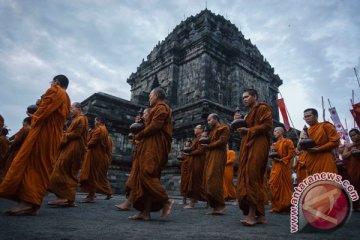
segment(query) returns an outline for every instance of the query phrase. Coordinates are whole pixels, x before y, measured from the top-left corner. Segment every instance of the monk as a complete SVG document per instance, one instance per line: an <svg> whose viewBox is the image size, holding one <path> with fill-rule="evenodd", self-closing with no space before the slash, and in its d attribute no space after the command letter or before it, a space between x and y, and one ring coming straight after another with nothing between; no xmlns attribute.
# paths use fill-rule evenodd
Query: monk
<svg viewBox="0 0 360 240"><path fill-rule="evenodd" d="M180 192L181 196L183 196L182 204L185 205L187 205L187 198L190 197L190 190L191 192L190 182L191 168L189 159L188 155L185 155L185 153L183 159L180 163L181 176L180 179ZM192 142L190 141L192 140L186 140L185 145L185 147L191 147Z"/></svg>
<svg viewBox="0 0 360 240"><path fill-rule="evenodd" d="M293 142L289 139L284 137L284 130L281 126L274 129L274 135L277 140L274 144L274 150L279 154L280 158L272 158L272 166L270 174L270 179L271 205L272 212L276 212L280 213L285 212L289 212L291 204L291 199L293 191L292 174L290 163L293 157L295 152L295 148Z"/></svg>
<svg viewBox="0 0 360 240"><path fill-rule="evenodd" d="M135 169L138 169L138 155L140 151L141 146L141 142L136 140L132 140L135 145L135 150L133 155L132 164L131 170L128 178L125 184L125 189L127 197L127 199L123 202L119 204L115 205L116 206L118 210L125 211L129 210L132 206L133 202L133 195L131 191L131 190L134 186L134 182L136 182L134 178L135 174ZM142 115L141 122L146 123L150 112L150 108L145 108Z"/></svg>
<svg viewBox="0 0 360 240"><path fill-rule="evenodd" d="M62 135L62 131L65 120L69 114L70 110L70 100L66 92L69 82L66 76L62 75L58 75L52 79L51 86L42 97L37 110L32 116L31 123L31 129L22 146L13 161L9 169L0 186L0 196L9 199L19 202L16 207L6 212L8 215L37 215L44 196L46 194L51 174L57 157Z"/></svg>
<svg viewBox="0 0 360 240"><path fill-rule="evenodd" d="M350 182L354 187L358 194L360 194L360 157L354 154L356 151L360 150L360 131L357 129L352 129L349 131L349 135L353 143L351 144L346 144L343 152L342 157L348 161L347 166L347 174L349 178ZM353 202L353 207L354 211L360 211L360 200L358 200Z"/></svg>
<svg viewBox="0 0 360 240"><path fill-rule="evenodd" d="M164 219L168 217L171 213L174 201L170 200L165 190L160 181L161 172L166 166L168 159L168 155L171 149L172 135L172 115L170 107L165 102L165 91L159 87L154 89L150 92L149 99L151 110L148 118L145 123L145 127L142 131L135 135L135 140L140 141L142 146L139 151L138 164L134 170L134 182L131 191L133 195L133 207L141 212L128 218L131 220L150 220L151 218L150 212L162 210L161 218Z"/></svg>
<svg viewBox="0 0 360 240"><path fill-rule="evenodd" d="M295 160L294 158L295 163L294 164L294 168L296 172L296 180L298 186L308 175L305 164L306 155L309 153L305 153L301 148L299 144L300 141L307 136L303 129L303 131L300 134L299 140L296 148L295 149Z"/></svg>
<svg viewBox="0 0 360 240"><path fill-rule="evenodd" d="M0 173L4 172L5 171L6 163L6 157L8 153L10 145L10 143L7 137L8 131L6 128L1 128L0 131Z"/></svg>
<svg viewBox="0 0 360 240"><path fill-rule="evenodd" d="M225 210L224 193L223 187L224 173L226 162L227 155L226 150L226 146L229 140L230 135L230 131L229 127L225 124L220 123L220 120L217 114L213 113L208 116L207 120L208 124L211 129L209 135L210 143L207 145L203 145L206 152L206 162L204 168L204 188L205 196L209 205L213 210L207 214L214 215L223 215Z"/></svg>
<svg viewBox="0 0 360 240"><path fill-rule="evenodd" d="M225 167L224 176L224 197L225 201L235 200L236 198L236 193L235 188L233 183L234 175L234 168L236 156L235 151L229 149L229 147L227 144L227 159Z"/></svg>
<svg viewBox="0 0 360 240"><path fill-rule="evenodd" d="M2 115L0 113L0 131L4 126L4 119Z"/></svg>
<svg viewBox="0 0 360 240"><path fill-rule="evenodd" d="M337 169L335 159L333 152L339 145L340 139L335 127L329 122L318 122L318 113L316 109L310 108L305 110L304 111L304 119L306 123L310 126L307 131L307 134L309 138L315 141L316 147L311 148L304 150L304 154L305 166L309 175L313 175L315 173L328 172L337 173Z"/></svg>
<svg viewBox="0 0 360 240"><path fill-rule="evenodd" d="M246 218L240 222L246 226L251 226L257 223L266 223L264 202L265 184L264 182L270 144L270 137L273 124L273 119L271 107L267 104L262 102L258 102L258 92L254 89L246 89L243 93L243 104L248 107L249 111L245 118L247 126L237 129L243 139L241 139L237 185L237 196L239 203L239 207L243 212Z"/></svg>
<svg viewBox="0 0 360 240"><path fill-rule="evenodd" d="M75 207L75 201L76 191L78 183L78 173L81 167L86 150L87 137L88 133L88 118L82 114L81 108L81 104L75 101L71 106L71 114L72 120L70 125L62 137L59 156L54 167L54 170L51 176L48 189L56 195L58 199L48 202L48 205L52 206L69 207Z"/></svg>
<svg viewBox="0 0 360 240"><path fill-rule="evenodd" d="M23 121L22 125L24 126L15 134L15 138L14 139L11 143L10 148L6 156L5 164L2 173L0 170L0 183L6 174L13 160L20 149L28 134L31 128L31 119L30 117L26 117Z"/></svg>
<svg viewBox="0 0 360 240"><path fill-rule="evenodd" d="M88 193L87 197L81 200L82 203L95 203L95 193L101 193L106 195L106 200L112 199L112 191L110 183L107 177L107 171L111 164L111 160L109 152L111 148L109 145L109 135L103 119L99 115L95 119L95 128L90 132L90 136L88 137L87 146L88 150L81 168L80 183L81 190Z"/></svg>
<svg viewBox="0 0 360 240"><path fill-rule="evenodd" d="M189 154L185 154L188 158L190 170L189 181L188 195L190 196L190 203L183 208L187 209L191 209L195 207L195 203L200 200L201 201L205 200L204 197L204 190L202 185L203 183L203 176L205 161L205 155L204 148L199 144L199 140L205 128L201 125L197 125L194 129L195 138L193 140L191 146L191 151Z"/></svg>

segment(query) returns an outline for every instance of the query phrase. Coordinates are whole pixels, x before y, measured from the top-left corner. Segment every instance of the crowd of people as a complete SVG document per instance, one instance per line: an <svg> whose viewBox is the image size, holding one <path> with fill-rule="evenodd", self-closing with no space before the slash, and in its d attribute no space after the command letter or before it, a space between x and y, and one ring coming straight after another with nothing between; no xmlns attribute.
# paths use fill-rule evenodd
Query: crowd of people
<svg viewBox="0 0 360 240"><path fill-rule="evenodd" d="M287 138L285 130L281 127L273 128L273 115L271 107L266 103L258 101L258 92L254 89L245 89L242 96L243 104L249 109L243 117L238 111L234 115L234 119L244 119L245 125L234 129L241 139L238 158L234 150L229 149L230 127L222 121L216 113L209 114L207 118L207 126L197 125L194 129L194 138L186 142L187 151L182 153L180 191L185 209L194 209L198 201L204 201L209 209L208 215L222 215L226 213L226 201L233 201L240 209L245 217L240 221L245 227L266 223L265 204L271 200L271 212L280 213L289 213L293 191L292 171L296 172L298 183L312 174L324 172L338 173L351 182L358 192L360 185L360 155L355 152L360 150L360 130L352 129L349 134L353 143L342 144L334 126L328 122L319 122L317 110L312 108L304 110L304 119L308 127L303 129L297 142ZM89 193L80 202L85 203L95 203L97 193L105 194L107 200L113 197L107 174L112 158L112 140L101 116L95 118L94 127L89 127L88 118L81 112L81 104L76 102L71 104L66 92L69 82L66 76L58 75L53 78L50 87L37 103L37 109L24 119L22 127L11 142L5 137L8 133L4 125L4 119L0 115L0 197L18 202L15 207L6 211L6 215L37 215L45 195L49 192L55 193L56 199L47 202L50 207L75 207L76 192L79 186L83 192ZM165 101L165 91L158 86L149 93L149 108L144 109L142 117L137 116L135 121L144 123L144 128L133 136L132 141L135 146L131 170L126 185L127 200L115 206L120 210L128 210L133 207L140 212L128 218L132 220L151 220L151 212L161 211L161 218L166 219L171 213L174 203L169 197L160 180L162 171L166 166L172 142L172 111ZM336 152L340 152L341 165L336 165ZM237 161L237 179L234 185L234 166ZM303 140L312 140L312 146L301 144ZM355 210L359 210L359 201L353 204ZM72 120L63 127L70 114ZM270 158L271 170L266 169ZM201 140L208 137L208 142Z"/></svg>

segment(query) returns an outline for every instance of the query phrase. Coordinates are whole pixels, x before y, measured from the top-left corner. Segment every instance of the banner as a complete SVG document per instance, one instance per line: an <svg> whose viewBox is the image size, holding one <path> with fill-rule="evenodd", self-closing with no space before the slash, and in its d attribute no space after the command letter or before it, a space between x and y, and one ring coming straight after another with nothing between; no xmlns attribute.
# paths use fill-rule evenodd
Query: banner
<svg viewBox="0 0 360 240"><path fill-rule="evenodd" d="M291 129L288 117L286 110L286 108L285 103L283 98L279 98L281 99L277 99L278 106L282 116L284 123L284 127L286 131L289 131Z"/></svg>
<svg viewBox="0 0 360 240"><path fill-rule="evenodd" d="M329 107L330 117L331 119L336 128L337 131L341 139L345 140L346 142L350 142L350 141L349 137L342 124L339 117L337 112L335 108L336 107L331 107L330 109Z"/></svg>
<svg viewBox="0 0 360 240"><path fill-rule="evenodd" d="M353 109L349 111L351 112L358 127L360 127L360 102L352 105Z"/></svg>

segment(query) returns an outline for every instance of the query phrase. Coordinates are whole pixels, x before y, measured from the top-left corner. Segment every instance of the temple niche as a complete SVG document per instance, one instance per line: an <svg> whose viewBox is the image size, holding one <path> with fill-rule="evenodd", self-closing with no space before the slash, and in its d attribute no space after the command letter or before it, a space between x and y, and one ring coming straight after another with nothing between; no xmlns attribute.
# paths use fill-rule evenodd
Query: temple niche
<svg viewBox="0 0 360 240"><path fill-rule="evenodd" d="M124 192L123 184L126 180L131 164L131 158L133 147L127 138L129 132L128 128L140 108L148 106L148 95L154 87L161 86L167 92L167 101L173 111L173 121L174 129L172 149L169 158L168 167L164 172L162 180L168 191L176 193L179 177L179 168L176 156L185 140L193 137L193 127L198 124L204 124L209 113L217 112L223 122L228 123L232 121L235 108L239 107L245 113L246 109L242 102L242 91L247 88L255 88L259 94L259 100L272 105L275 125L279 125L279 114L276 100L279 86L283 83L278 75L274 74L274 70L251 41L245 38L235 25L223 17L205 9L195 16L191 16L177 25L167 37L156 45L138 67L136 72L131 74L127 80L131 87L131 97L130 101L102 93L95 93L82 103L86 114L91 119L96 115L100 115L107 119L107 126L114 142L113 162L109 175L116 192ZM233 134L229 146L238 151L239 147L239 138Z"/></svg>

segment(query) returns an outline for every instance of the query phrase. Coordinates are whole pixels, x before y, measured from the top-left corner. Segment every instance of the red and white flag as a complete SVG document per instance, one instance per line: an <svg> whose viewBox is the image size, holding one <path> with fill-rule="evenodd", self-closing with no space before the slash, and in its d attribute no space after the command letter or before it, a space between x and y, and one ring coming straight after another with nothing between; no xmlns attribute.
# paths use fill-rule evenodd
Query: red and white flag
<svg viewBox="0 0 360 240"><path fill-rule="evenodd" d="M284 125L285 130L288 131L291 129L288 117L286 110L286 108L285 103L283 98L279 98L281 99L277 99L278 106L281 113L283 119Z"/></svg>
<svg viewBox="0 0 360 240"><path fill-rule="evenodd" d="M336 107L333 107L329 108L329 109L331 120L332 120L341 139L345 140L346 142L350 142L350 140L347 132L344 128L341 122L337 112L335 108Z"/></svg>

